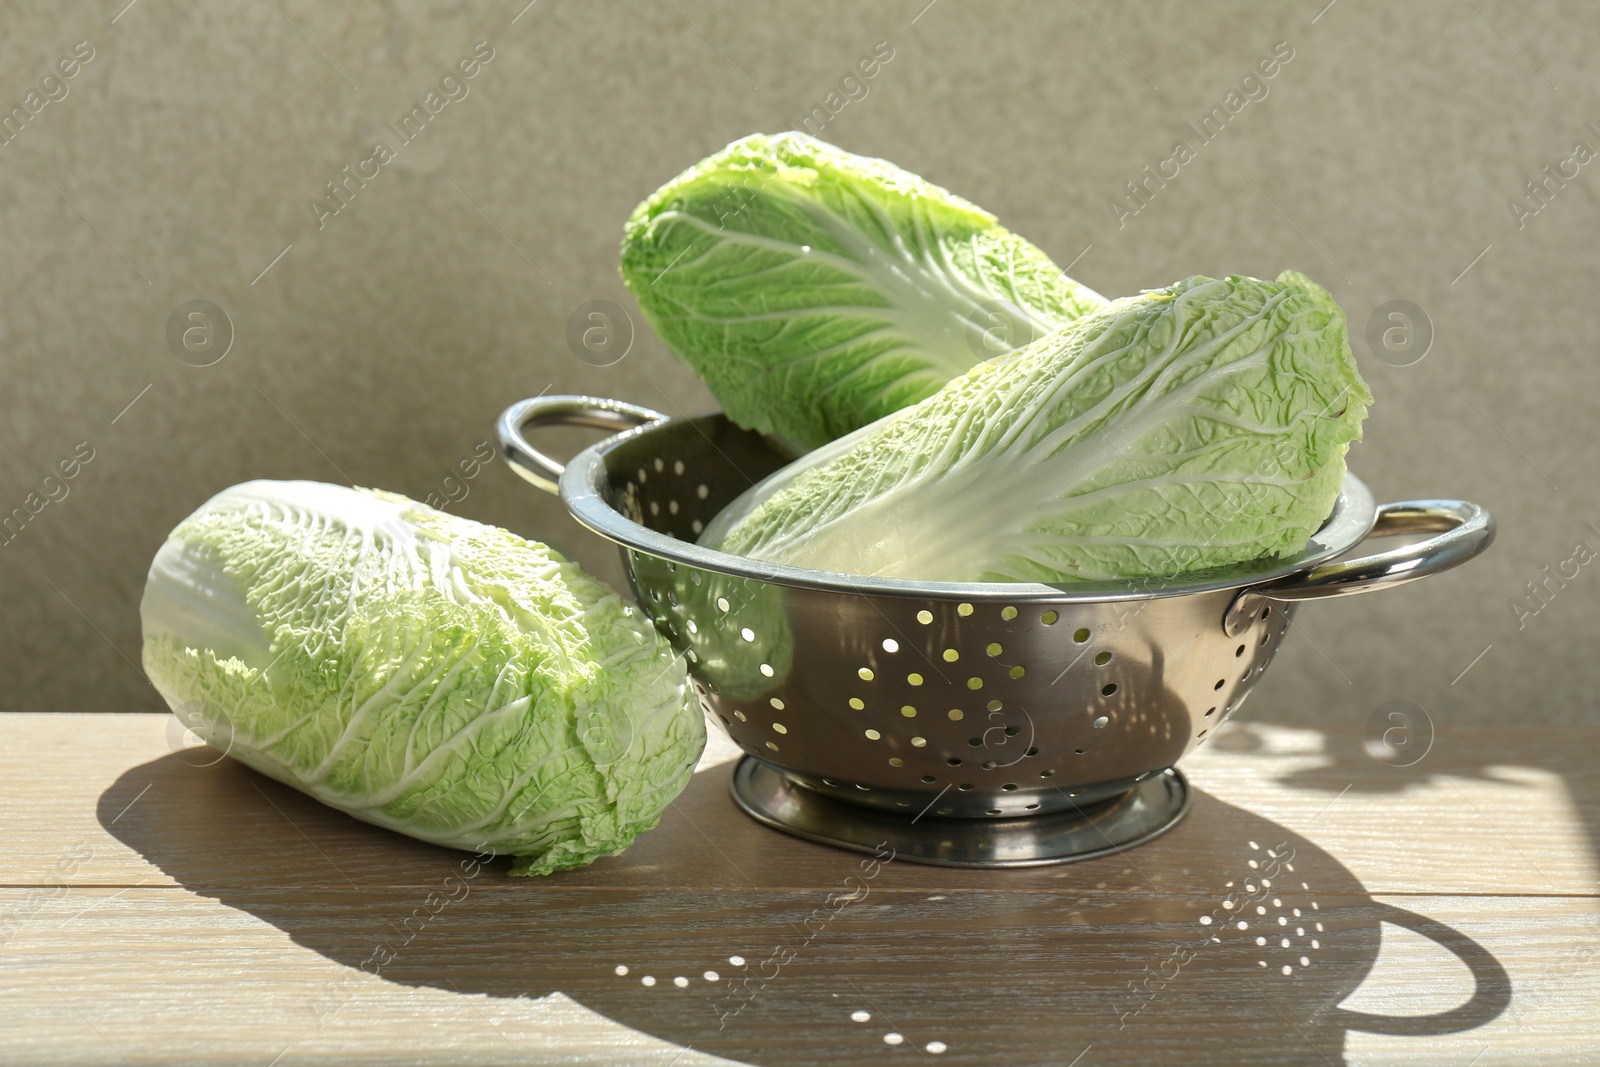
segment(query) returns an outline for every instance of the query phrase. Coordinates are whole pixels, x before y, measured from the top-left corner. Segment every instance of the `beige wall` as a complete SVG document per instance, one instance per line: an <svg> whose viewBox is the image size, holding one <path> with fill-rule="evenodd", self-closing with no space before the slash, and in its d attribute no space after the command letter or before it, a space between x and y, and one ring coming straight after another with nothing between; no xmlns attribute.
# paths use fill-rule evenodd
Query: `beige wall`
<svg viewBox="0 0 1600 1067"><path fill-rule="evenodd" d="M1500 544L1471 568L1405 590L1313 608L1248 715L1358 722L1388 699L1416 700L1438 721L1580 715L1592 708L1600 567L1588 567L1519 631L1510 599L1581 539L1600 549L1600 494L1594 486L1600 387L1595 351L1599 164L1585 168L1520 228L1507 200L1581 141L1600 150L1599 15L1592 4L1339 1L1312 23L1324 3L981 4L916 0L889 4L577 3L494 3L135 3L100 0L0 6L0 102L20 104L45 69L86 40L94 56L0 153L0 354L6 405L0 428L0 510L21 504L56 463L87 441L94 457L0 554L0 707L13 710L156 709L159 700L138 673L138 600L147 563L168 529L216 490L251 477L350 479L426 498L479 445L504 404L543 389L617 396L661 408L708 409L710 395L643 330L620 365L595 369L572 356L563 340L568 313L591 298L633 306L615 275L620 225L635 203L670 175L743 133L789 127L881 40L895 57L823 133L849 150L886 156L989 207L1103 293L1123 294L1195 273L1305 271L1332 287L1359 334L1376 306L1405 298L1427 310L1436 338L1420 364L1394 368L1354 341L1378 400L1353 464L1382 498L1464 495L1490 505L1501 520ZM469 87L321 230L307 202L482 40L494 53ZM1154 164L1280 40L1295 56L1217 138L1121 227L1107 203L1146 164ZM496 461L456 510L550 541L615 580L614 555ZM223 307L236 333L226 359L203 369L180 362L164 338L173 309L199 298ZM1494 646L1455 686L1449 683L1487 645Z"/></svg>

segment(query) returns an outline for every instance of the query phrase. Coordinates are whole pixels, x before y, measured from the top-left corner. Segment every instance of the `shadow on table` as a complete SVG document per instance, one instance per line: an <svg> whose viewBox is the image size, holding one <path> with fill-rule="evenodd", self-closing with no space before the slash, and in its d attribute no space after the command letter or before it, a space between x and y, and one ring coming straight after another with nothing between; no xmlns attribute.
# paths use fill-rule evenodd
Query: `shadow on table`
<svg viewBox="0 0 1600 1067"><path fill-rule="evenodd" d="M828 849L766 830L739 813L727 794L731 763L700 772L655 830L621 856L543 880L508 879L503 861L476 867L467 855L429 846L353 821L228 759L203 767L177 752L130 770L100 797L101 824L186 888L257 917L347 969L341 979L306 988L303 1015L286 1010L284 1024L312 1035L383 981L506 998L562 993L624 1025L697 1050L761 1065L866 1063L914 1049L927 1061L1005 1064L1067 1063L1092 1044L1094 1064L1187 1061L1320 1065L1341 1062L1347 1030L1424 1035L1471 1029L1498 1017L1511 998L1508 976L1487 950L1451 927L1373 900L1340 862L1272 822L1198 791L1188 818L1167 836L1122 856L1058 867L988 872L934 869ZM1365 979L1377 956L1382 921L1410 927L1468 966L1474 982L1456 1009L1422 1017L1373 1016L1337 1006Z"/></svg>

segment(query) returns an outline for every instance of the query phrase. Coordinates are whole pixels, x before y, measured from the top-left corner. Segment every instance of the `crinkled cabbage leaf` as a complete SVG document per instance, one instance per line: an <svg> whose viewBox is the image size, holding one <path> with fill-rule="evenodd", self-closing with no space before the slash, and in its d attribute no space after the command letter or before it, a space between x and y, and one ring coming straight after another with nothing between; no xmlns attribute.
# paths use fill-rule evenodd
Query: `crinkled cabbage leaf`
<svg viewBox="0 0 1600 1067"><path fill-rule="evenodd" d="M1103 298L1069 278L1039 249L1000 226L988 212L883 160L856 156L799 133L747 136L680 175L638 206L626 226L621 259L621 276L668 347L701 374L732 421L809 450L927 397L980 361L1014 349L1106 303Z"/></svg>
<svg viewBox="0 0 1600 1067"><path fill-rule="evenodd" d="M142 605L145 672L181 719L208 742L250 766L358 818L437 844L519 857L514 874L549 873L619 851L654 823L690 777L705 740L703 717L679 659L655 631L608 589L551 549L499 529L449 515L394 494L315 483L256 481L233 487L213 498L174 530L152 564Z"/></svg>
<svg viewBox="0 0 1600 1067"><path fill-rule="evenodd" d="M931 581L1021 581L1051 583L1167 576L1301 550L1332 509L1345 473L1344 458L1372 400L1349 348L1345 317L1327 291L1298 273L1286 272L1276 280L1195 278L1117 301L1012 354L978 366L931 397L784 468L740 497L706 529L702 544L765 560L836 572Z"/></svg>

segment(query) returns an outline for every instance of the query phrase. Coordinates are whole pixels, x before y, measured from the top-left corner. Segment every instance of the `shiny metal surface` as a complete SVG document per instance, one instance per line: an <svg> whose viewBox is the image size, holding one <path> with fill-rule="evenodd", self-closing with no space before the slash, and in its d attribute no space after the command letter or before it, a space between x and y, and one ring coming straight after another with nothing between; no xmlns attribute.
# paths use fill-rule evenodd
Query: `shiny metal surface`
<svg viewBox="0 0 1600 1067"><path fill-rule="evenodd" d="M1493 523L1476 505L1440 501L1386 506L1389 528L1434 529L1459 515L1456 531L1367 560L1321 566L1364 540L1381 515L1362 483L1350 475L1333 513L1303 554L1171 579L1067 585L919 583L810 571L720 553L692 543L719 509L786 461L761 438L716 415L680 420L590 397L541 397L509 408L498 428L511 464L544 488L561 466L526 444L525 429L552 424L642 424L582 451L558 476L561 496L580 523L621 546L636 602L686 658L701 702L744 750L782 773L798 789L763 819L802 832L795 810L813 796L895 816L974 820L973 831L1111 801L1172 766L1239 708L1280 646L1297 599L1382 588L1458 564L1488 546ZM812 837L840 821L817 814L804 824ZM830 839L854 848L842 830Z"/></svg>
<svg viewBox="0 0 1600 1067"><path fill-rule="evenodd" d="M1370 537L1396 536L1427 532L1437 536L1403 547L1354 560L1322 564L1301 575L1293 575L1251 588L1241 593L1224 619L1224 629L1231 635L1241 632L1268 601L1287 602L1353 595L1381 587L1401 585L1459 565L1481 553L1493 542L1495 527L1488 510L1470 502L1447 500L1421 500L1380 505Z"/></svg>
<svg viewBox="0 0 1600 1067"><path fill-rule="evenodd" d="M496 428L503 455L516 473L547 492L557 495L559 480L564 471L564 465L528 444L522 428L536 420L545 425L565 425L624 431L667 418L652 410L613 399L569 396L527 398L502 412Z"/></svg>
<svg viewBox="0 0 1600 1067"><path fill-rule="evenodd" d="M1189 807L1189 784L1175 768L1152 775L1131 789L1099 803L1049 814L985 821L920 814L909 816L870 809L807 790L786 773L754 757L746 755L736 767L731 784L735 800L748 815L765 824L807 839L893 859L955 867L1024 867L1073 862L1110 854L1149 841L1177 824Z"/></svg>

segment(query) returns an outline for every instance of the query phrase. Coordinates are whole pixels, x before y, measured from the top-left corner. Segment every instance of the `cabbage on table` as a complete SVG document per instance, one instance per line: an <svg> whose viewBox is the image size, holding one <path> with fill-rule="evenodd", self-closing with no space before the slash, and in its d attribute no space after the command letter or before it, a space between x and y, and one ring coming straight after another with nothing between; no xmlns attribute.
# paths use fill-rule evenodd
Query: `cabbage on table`
<svg viewBox="0 0 1600 1067"><path fill-rule="evenodd" d="M619 851L652 825L689 779L705 741L703 718L680 661L651 626L597 581L544 545L386 493L310 482L254 481L222 491L174 530L152 564L142 605L144 670L175 712L206 741L257 770L358 818L434 843L518 857L513 873L542 875Z"/></svg>
<svg viewBox="0 0 1600 1067"><path fill-rule="evenodd" d="M1345 317L1327 291L1299 273L1285 272L1276 280L1198 277L1117 301L1018 351L976 367L929 398L803 458L744 493L707 527L701 544L768 561L851 574L933 581L1063 582L1167 576L1301 550L1332 509L1371 397L1349 349Z"/></svg>

